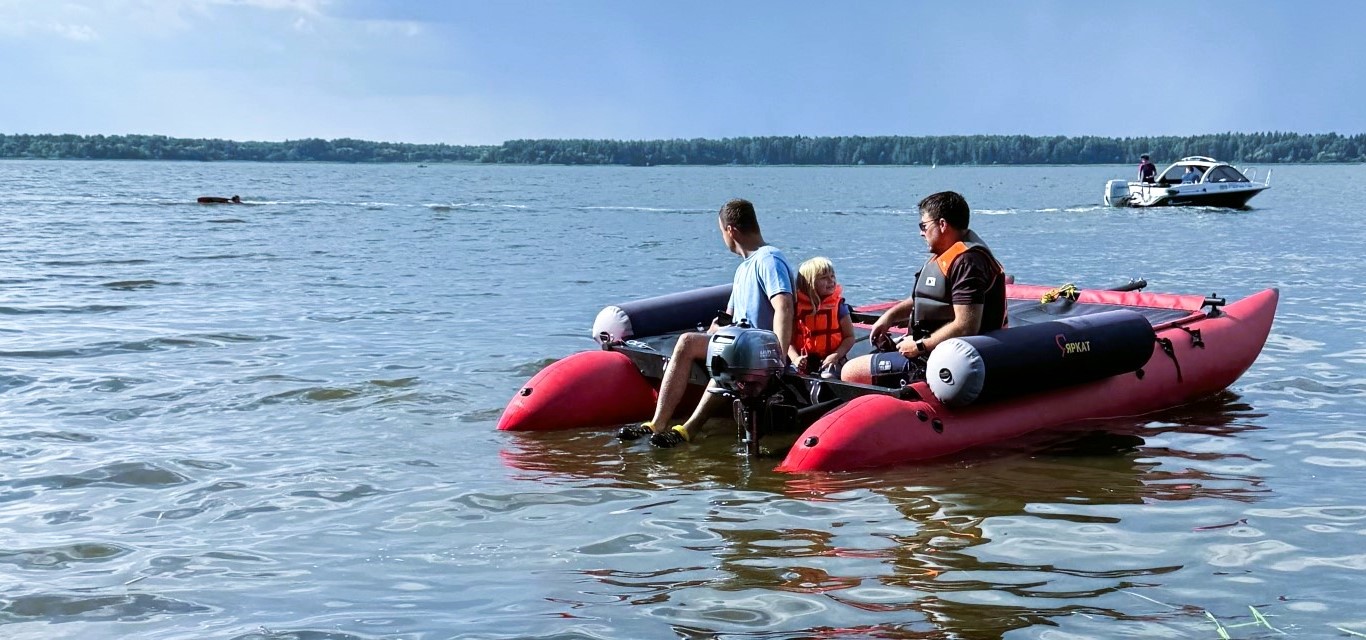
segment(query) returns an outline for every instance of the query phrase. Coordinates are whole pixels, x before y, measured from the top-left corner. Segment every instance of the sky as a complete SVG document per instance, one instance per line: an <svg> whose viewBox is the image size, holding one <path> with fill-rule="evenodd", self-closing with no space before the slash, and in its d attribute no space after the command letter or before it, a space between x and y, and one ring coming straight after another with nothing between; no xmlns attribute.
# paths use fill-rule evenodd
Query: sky
<svg viewBox="0 0 1366 640"><path fill-rule="evenodd" d="M1106 2L1079 0L959 1L693 0L0 0L0 133L158 134L176 137L275 141L317 137L418 143L491 144L526 138L666 139L780 135L786 136L1007 134L1121 137L1235 132L1366 133L1366 2L1355 0L1233 0Z"/></svg>

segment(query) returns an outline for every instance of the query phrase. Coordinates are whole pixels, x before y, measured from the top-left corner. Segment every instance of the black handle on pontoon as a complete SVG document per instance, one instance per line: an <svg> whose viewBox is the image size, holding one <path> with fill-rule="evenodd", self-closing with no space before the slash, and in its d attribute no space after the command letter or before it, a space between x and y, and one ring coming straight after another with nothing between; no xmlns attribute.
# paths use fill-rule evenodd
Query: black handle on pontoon
<svg viewBox="0 0 1366 640"><path fill-rule="evenodd" d="M1219 308L1226 304L1226 299L1215 294L1205 297L1201 308L1209 307L1209 311L1205 314L1209 317L1217 317L1222 313Z"/></svg>

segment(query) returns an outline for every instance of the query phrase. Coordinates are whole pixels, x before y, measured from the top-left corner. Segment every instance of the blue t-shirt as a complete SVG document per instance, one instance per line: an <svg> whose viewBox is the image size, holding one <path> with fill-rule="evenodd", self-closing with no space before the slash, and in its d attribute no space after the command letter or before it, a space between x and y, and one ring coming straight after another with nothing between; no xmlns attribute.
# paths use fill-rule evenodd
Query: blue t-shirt
<svg viewBox="0 0 1366 640"><path fill-rule="evenodd" d="M733 281L733 289L728 305L736 322L746 318L751 326L772 331L774 310L770 297L781 293L794 294L794 271L787 262L781 251L767 244L746 257L736 269Z"/></svg>
<svg viewBox="0 0 1366 640"><path fill-rule="evenodd" d="M1198 171L1186 171L1182 176L1182 183L1194 183L1198 182L1202 174Z"/></svg>

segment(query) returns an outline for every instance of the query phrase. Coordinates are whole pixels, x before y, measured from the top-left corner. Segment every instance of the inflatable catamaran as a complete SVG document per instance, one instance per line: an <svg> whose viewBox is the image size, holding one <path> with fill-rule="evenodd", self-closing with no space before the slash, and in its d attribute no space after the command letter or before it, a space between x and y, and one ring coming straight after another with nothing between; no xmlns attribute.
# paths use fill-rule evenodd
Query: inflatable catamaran
<svg viewBox="0 0 1366 640"><path fill-rule="evenodd" d="M777 470L791 472L838 471L893 465L933 458L1042 429L1077 422L1137 416L1193 402L1228 387L1250 367L1267 341L1279 294L1271 288L1230 303L1216 296L1145 293L1141 280L1117 291L1008 285L1009 327L988 334L945 341L930 354L926 379L890 388L797 376L784 367L773 332L733 325L712 334L706 366L695 366L689 382L694 402L710 379L716 379L722 393L732 398L746 449L757 454L761 437L799 433ZM725 285L645 299L602 309L592 330L602 349L570 355L539 372L516 393L497 423L500 430L529 431L612 426L649 419L667 359L678 333L708 323L727 303L730 287ZM870 350L866 339L870 325L893 302L856 308L853 313L859 345L851 356Z"/></svg>

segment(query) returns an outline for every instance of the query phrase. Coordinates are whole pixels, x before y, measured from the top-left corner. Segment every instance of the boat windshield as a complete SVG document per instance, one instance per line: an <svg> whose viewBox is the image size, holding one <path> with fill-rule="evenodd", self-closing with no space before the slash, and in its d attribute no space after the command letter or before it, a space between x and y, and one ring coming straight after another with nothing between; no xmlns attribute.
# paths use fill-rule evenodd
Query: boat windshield
<svg viewBox="0 0 1366 640"><path fill-rule="evenodd" d="M1215 167L1211 169L1209 175L1205 177L1205 182L1218 182L1222 183L1233 182L1249 182L1248 178L1231 166L1224 165Z"/></svg>
<svg viewBox="0 0 1366 640"><path fill-rule="evenodd" d="M1177 184L1181 183L1185 172L1188 166L1194 166L1195 169L1203 174L1204 168L1195 165L1177 164L1170 167L1160 178L1160 182L1166 183Z"/></svg>

